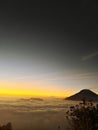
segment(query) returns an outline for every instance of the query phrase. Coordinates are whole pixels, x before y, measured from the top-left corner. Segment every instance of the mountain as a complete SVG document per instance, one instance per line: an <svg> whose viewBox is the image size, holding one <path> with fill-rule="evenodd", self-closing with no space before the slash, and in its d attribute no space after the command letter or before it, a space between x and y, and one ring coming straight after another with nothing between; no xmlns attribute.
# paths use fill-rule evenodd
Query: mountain
<svg viewBox="0 0 98 130"><path fill-rule="evenodd" d="M41 98L22 98L18 100L21 101L31 101L29 102L36 101L43 101L43 99Z"/></svg>
<svg viewBox="0 0 98 130"><path fill-rule="evenodd" d="M84 89L79 92L71 96L66 98L66 100L70 100L77 101L85 99L85 100L90 101L98 101L98 95L90 90L88 89Z"/></svg>

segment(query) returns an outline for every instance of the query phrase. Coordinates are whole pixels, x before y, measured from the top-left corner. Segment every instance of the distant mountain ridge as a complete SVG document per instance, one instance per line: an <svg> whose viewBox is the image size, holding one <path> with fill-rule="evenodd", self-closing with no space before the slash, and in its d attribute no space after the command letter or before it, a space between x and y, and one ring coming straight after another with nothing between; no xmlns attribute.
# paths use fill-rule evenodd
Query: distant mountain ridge
<svg viewBox="0 0 98 130"><path fill-rule="evenodd" d="M79 92L69 97L65 98L67 100L79 101L83 99L87 100L88 101L98 101L98 94L97 94L92 91L88 89L84 89Z"/></svg>
<svg viewBox="0 0 98 130"><path fill-rule="evenodd" d="M41 98L22 98L18 100L21 101L31 101L29 102L36 101L43 101L43 99Z"/></svg>

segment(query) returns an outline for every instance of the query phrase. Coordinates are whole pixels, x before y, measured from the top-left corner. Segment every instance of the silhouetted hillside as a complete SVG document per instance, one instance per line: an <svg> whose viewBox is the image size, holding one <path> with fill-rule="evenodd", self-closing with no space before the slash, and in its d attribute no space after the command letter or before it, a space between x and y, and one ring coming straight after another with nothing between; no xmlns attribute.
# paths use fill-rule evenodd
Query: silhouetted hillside
<svg viewBox="0 0 98 130"><path fill-rule="evenodd" d="M68 100L73 100L78 101L84 99L88 101L91 101L89 100L94 101L98 101L98 95L90 90L88 89L84 89L79 92L65 99Z"/></svg>
<svg viewBox="0 0 98 130"><path fill-rule="evenodd" d="M12 130L12 126L11 123L9 123L6 125L0 126L0 130Z"/></svg>

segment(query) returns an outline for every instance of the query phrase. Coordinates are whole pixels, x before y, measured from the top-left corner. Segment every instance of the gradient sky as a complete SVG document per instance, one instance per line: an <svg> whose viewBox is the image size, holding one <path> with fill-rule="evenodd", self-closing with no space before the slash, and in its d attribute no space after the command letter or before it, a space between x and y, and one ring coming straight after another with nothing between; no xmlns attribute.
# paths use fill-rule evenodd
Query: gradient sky
<svg viewBox="0 0 98 130"><path fill-rule="evenodd" d="M96 10L97 6L94 1L85 0L81 0L77 3L73 2L53 1L42 1L32 2L23 0L24 2L13 1L0 2L0 94L16 95L49 96L67 96L72 94L84 88L90 89L98 93L98 40L97 36L98 20Z"/></svg>

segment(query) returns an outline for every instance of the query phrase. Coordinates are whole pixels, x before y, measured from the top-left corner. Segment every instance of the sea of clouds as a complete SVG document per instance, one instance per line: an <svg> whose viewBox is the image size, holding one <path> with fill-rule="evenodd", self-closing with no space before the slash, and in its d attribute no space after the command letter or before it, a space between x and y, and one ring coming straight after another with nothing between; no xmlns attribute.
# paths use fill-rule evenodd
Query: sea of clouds
<svg viewBox="0 0 98 130"><path fill-rule="evenodd" d="M6 99L0 99L0 124L6 124L9 122L11 122L13 127L13 130L58 130L58 126L60 126L62 130L65 130L66 126L67 127L66 112L72 104L72 102L66 101L63 99L54 98L50 98L40 99L42 100L36 98L32 99L34 98L26 99L28 98L15 99L11 100L4 98Z"/></svg>

